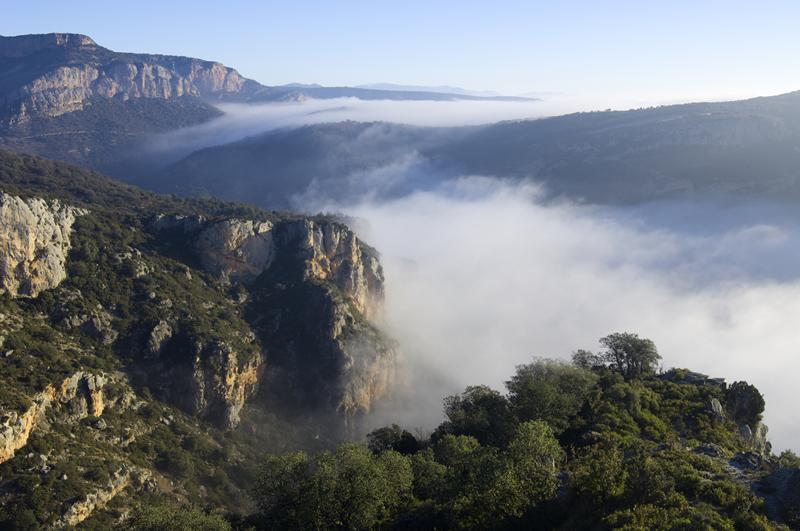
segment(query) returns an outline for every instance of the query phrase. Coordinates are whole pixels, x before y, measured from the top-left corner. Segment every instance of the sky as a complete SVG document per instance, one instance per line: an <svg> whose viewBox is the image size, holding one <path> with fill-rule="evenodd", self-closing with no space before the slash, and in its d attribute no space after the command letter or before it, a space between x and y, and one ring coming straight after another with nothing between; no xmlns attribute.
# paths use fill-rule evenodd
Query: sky
<svg viewBox="0 0 800 531"><path fill-rule="evenodd" d="M383 82L423 85L455 85L474 90L495 90L505 94L548 93L590 99L597 108L644 105L685 101L731 99L800 90L800 69L793 68L800 46L796 25L800 17L800 1L676 0L667 2L562 0L554 2L503 0L486 1L408 0L401 2L348 0L291 2L259 1L141 1L124 3L86 0L77 3L54 0L3 0L0 35L53 32L87 33L100 44L115 50L185 55L220 61L265 84L300 82L336 86Z"/></svg>

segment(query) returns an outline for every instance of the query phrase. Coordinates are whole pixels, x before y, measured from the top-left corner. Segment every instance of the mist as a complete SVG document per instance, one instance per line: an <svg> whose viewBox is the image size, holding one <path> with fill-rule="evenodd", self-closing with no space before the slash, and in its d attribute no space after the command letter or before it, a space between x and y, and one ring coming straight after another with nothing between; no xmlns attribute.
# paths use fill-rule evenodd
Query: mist
<svg viewBox="0 0 800 531"><path fill-rule="evenodd" d="M480 125L506 120L539 118L557 114L569 107L536 100L516 102L496 101L401 101L361 100L354 98L339 98L335 99L310 99L299 102L291 102L256 104L217 104L223 115L206 123L153 136L145 143L144 149L155 156L177 159L201 148L225 144L275 129L322 123L332 123L350 120L364 122L382 121L409 125L439 127Z"/></svg>
<svg viewBox="0 0 800 531"><path fill-rule="evenodd" d="M770 439L778 450L796 446L800 428L794 417L795 379L800 369L800 329L795 321L800 313L800 259L797 252L800 230L797 216L777 214L774 206L671 203L624 209L600 208L542 201L538 188L473 177L454 180L433 191L416 192L400 199L317 205L323 209L341 211L364 220L355 225L363 238L381 251L387 279L385 327L402 344L407 392L375 414L374 426L397 421L411 428L430 429L441 420L441 399L470 385L486 384L500 390L517 365L541 356L568 360L575 349L598 349L597 339L615 331L631 331L654 340L663 358L663 368L684 367L732 381L745 380L756 385L765 396ZM687 219L715 219L700 230Z"/></svg>

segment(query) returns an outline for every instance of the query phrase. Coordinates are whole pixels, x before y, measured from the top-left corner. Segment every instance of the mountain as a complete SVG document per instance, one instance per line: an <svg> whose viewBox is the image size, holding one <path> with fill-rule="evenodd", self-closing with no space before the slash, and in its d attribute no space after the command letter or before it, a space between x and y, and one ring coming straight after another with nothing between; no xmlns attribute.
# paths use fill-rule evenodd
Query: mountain
<svg viewBox="0 0 800 531"><path fill-rule="evenodd" d="M336 219L268 212L215 200L181 200L155 195L76 167L0 150L0 359L0 493L0 528L71 527L90 517L103 519L138 500L159 496L246 512L253 471L263 449L313 448L356 435L375 402L390 391L395 378L396 344L378 329L384 293L384 277L378 254Z"/></svg>
<svg viewBox="0 0 800 531"><path fill-rule="evenodd" d="M476 99L470 96L432 92L383 91L343 87L324 87L317 85L293 85L270 87L243 77L235 70L216 62L184 57L116 52L103 47L84 34L50 34L0 37L0 146L15 150L78 163L98 169L109 169L121 158L135 151L136 142L149 135L205 122L221 114L215 105L221 102L255 103L306 99L348 97L373 100L435 100Z"/></svg>
<svg viewBox="0 0 800 531"><path fill-rule="evenodd" d="M475 91L447 85L433 86L405 85L389 83L375 83L373 84L357 85L356 88L397 91L435 92L442 93L455 94L464 96L481 97L499 97L503 95L495 91Z"/></svg>
<svg viewBox="0 0 800 531"><path fill-rule="evenodd" d="M670 198L705 197L800 200L800 91L783 95L720 103L696 103L625 111L580 113L544 119L503 122L484 126L444 128L427 128L390 124L324 124L268 133L226 145L197 151L153 177L149 186L182 194L205 193L277 207L292 205L292 198L326 194L335 199L374 195L388 197L405 194L409 189L431 187L461 175L480 175L542 184L550 196L604 204L625 204ZM226 174L225 183L217 180L219 174Z"/></svg>

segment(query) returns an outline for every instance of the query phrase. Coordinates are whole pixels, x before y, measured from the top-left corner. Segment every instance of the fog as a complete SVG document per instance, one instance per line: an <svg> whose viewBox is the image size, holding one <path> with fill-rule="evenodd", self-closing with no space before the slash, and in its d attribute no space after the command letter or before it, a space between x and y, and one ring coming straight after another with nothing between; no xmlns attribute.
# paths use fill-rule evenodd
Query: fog
<svg viewBox="0 0 800 531"><path fill-rule="evenodd" d="M773 207L672 203L625 209L607 209L540 202L538 190L475 177L455 180L434 191L417 192L396 200L315 205L322 209L341 211L365 220L357 225L363 238L382 252L387 281L385 326L402 344L409 392L380 412L374 422L399 421L409 427L429 429L441 419L441 398L473 384L488 384L500 390L516 366L537 356L567 359L576 348L597 349L597 339L614 331L632 331L656 341L665 367L683 367L732 380L748 380L764 393L767 403L766 420L775 449L797 447L800 428L794 417L795 378L800 371L800 327L796 326L800 309L800 224L788 209L783 214Z"/></svg>
<svg viewBox="0 0 800 531"><path fill-rule="evenodd" d="M155 136L148 142L146 148L155 155L167 155L174 159L184 156L197 149L231 142L260 133L279 128L350 120L364 122L381 121L420 126L463 126L487 124L505 120L540 118L593 107L589 103L563 96L556 96L547 100L515 101L372 101L353 98L321 99L311 99L300 102L292 102L257 104L220 104L216 106L225 114L206 123Z"/></svg>

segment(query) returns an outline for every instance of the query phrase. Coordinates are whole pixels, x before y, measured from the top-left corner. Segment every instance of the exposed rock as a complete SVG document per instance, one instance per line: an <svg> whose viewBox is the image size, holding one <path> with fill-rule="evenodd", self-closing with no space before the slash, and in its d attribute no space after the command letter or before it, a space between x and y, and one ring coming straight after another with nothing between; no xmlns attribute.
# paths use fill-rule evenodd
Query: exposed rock
<svg viewBox="0 0 800 531"><path fill-rule="evenodd" d="M183 342L181 348L189 350L181 352L170 352L157 362L149 361L146 369L150 384L163 399L180 407L189 413L209 419L227 430L237 426L240 419L239 415L247 399L255 393L259 382L260 369L263 363L263 356L257 352L251 352L246 360L241 360L240 355L225 342L215 341L208 345L196 341L190 345ZM169 354L176 356L183 360L192 360L187 364L182 362L176 363Z"/></svg>
<svg viewBox="0 0 800 531"><path fill-rule="evenodd" d="M31 400L31 405L21 414L15 411L0 413L0 463L4 462L13 457L16 451L25 446L33 430L40 421L48 407L55 404L66 406L70 418L75 419L83 418L89 415L100 416L105 408L103 388L106 382L105 378L98 375L81 372L77 372L64 380L56 386L48 385L44 391L35 395Z"/></svg>
<svg viewBox="0 0 800 531"><path fill-rule="evenodd" d="M710 405L711 412L713 413L714 417L717 422L722 422L726 419L723 406L717 398L712 398Z"/></svg>
<svg viewBox="0 0 800 531"><path fill-rule="evenodd" d="M160 320L154 327L149 335L147 347L149 354L154 357L159 355L166 341L172 337L173 331L169 323L164 320Z"/></svg>
<svg viewBox="0 0 800 531"><path fill-rule="evenodd" d="M71 504L58 521L53 524L52 528L57 529L76 526L85 520L97 510L104 508L111 500L126 488L130 486L141 487L151 479L151 473L146 470L126 465L115 472L104 486Z"/></svg>
<svg viewBox="0 0 800 531"><path fill-rule="evenodd" d="M0 192L0 241L4 242L0 250L0 292L7 292L14 296L37 296L41 291L55 287L66 278L65 264L67 253L70 247L70 233L76 217L87 212L83 210L63 205L58 200L48 201L34 198L25 199Z"/></svg>
<svg viewBox="0 0 800 531"><path fill-rule="evenodd" d="M771 443L767 440L768 427L763 422L759 422L755 425L755 429L751 429L748 425L739 426L740 434L746 445L754 452L763 457L768 457L771 453L772 447Z"/></svg>
<svg viewBox="0 0 800 531"><path fill-rule="evenodd" d="M793 529L800 525L800 468L782 468L770 475L766 481L769 487L770 493L775 496L780 504L780 515L776 515L784 518L787 523L791 525Z"/></svg>
<svg viewBox="0 0 800 531"><path fill-rule="evenodd" d="M207 224L196 238L194 244L203 266L207 271L220 277L226 282L251 281L269 266L274 254L272 222L258 222L250 220L230 219Z"/></svg>
<svg viewBox="0 0 800 531"><path fill-rule="evenodd" d="M300 401L311 401L315 406L341 412L349 419L371 410L374 400L386 393L395 374L396 356L394 344L383 336L372 321L379 319L384 297L384 276L377 252L362 242L347 226L333 221L313 219L292 219L273 222L238 219L208 221L200 217L158 216L149 226L164 238L182 238L186 249L194 252L203 268L224 282L250 283L266 272L273 273L265 282L274 284L275 292L252 303L255 311L264 314L265 342L275 354L274 360L282 373L289 396L303 395ZM209 353L203 344L189 349L196 353L192 380L169 392L190 412L222 418L225 426L235 426L243 400L229 398L246 396L251 385L219 386L229 375L255 374L254 368L237 374L232 364L218 363L225 370L208 371L208 359L227 359L227 354ZM152 354L163 348L162 330L154 330L155 339L148 348ZM304 306L292 313L279 308L292 298ZM171 381L181 381L176 371ZM212 404L226 404L222 410Z"/></svg>
<svg viewBox="0 0 800 531"><path fill-rule="evenodd" d="M286 242L299 242L300 251L306 259L306 274L311 278L330 281L351 297L358 310L368 318L375 318L382 307L384 296L384 276L377 252L359 240L351 230L342 224L330 222L322 223L307 219L284 224L280 237Z"/></svg>
<svg viewBox="0 0 800 531"><path fill-rule="evenodd" d="M761 455L753 452L740 452L733 457L730 461L731 465L739 469L746 470L757 470L762 466L763 462Z"/></svg>
<svg viewBox="0 0 800 531"><path fill-rule="evenodd" d="M29 81L0 94L0 105L16 109L8 122L13 125L24 123L35 117L53 117L83 109L90 105L93 98L113 99L124 101L143 98L166 100L188 97L218 99L227 94L236 94L256 91L259 85L240 76L237 71L218 63L189 58L157 55L116 54L98 45L89 37L73 34L49 34L12 37L0 37L0 56L11 62L9 67L23 68L16 63L26 60L37 61L31 55L47 51L64 54L64 58L60 64L34 72Z"/></svg>
<svg viewBox="0 0 800 531"><path fill-rule="evenodd" d="M692 451L697 454L701 455L705 455L709 457L720 458L725 458L729 456L729 454L723 447L716 444L711 443L707 443L695 447Z"/></svg>

